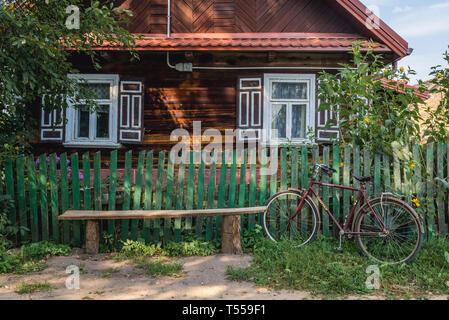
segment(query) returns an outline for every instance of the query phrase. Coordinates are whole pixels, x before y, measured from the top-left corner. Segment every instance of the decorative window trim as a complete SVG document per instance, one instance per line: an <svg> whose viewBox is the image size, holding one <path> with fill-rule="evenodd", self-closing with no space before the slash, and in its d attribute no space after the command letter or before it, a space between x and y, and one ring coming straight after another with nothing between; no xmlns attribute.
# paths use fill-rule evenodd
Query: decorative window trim
<svg viewBox="0 0 449 320"><path fill-rule="evenodd" d="M293 81L302 82L307 82L308 86L307 95L308 93L308 99L299 99L295 100L289 99L276 99L274 103L280 103L291 104L295 102L299 104L307 104L306 115L306 122L305 127L307 133L309 126L315 133L316 125L316 74L264 74L264 105L264 138L266 143L271 144L287 143L289 141L295 144L313 143L314 142L307 138L300 138L288 139L288 132L287 134L287 138L283 139L274 139L271 137L272 113L272 100L271 98L272 82L289 82ZM287 119L291 118L291 109L289 114L287 114ZM291 124L287 121L287 129L289 129Z"/></svg>
<svg viewBox="0 0 449 320"><path fill-rule="evenodd" d="M110 139L103 139L93 138L91 133L89 138L76 138L76 132L77 128L76 124L77 114L77 109L72 106L69 97L67 101L69 105L67 109L67 115L66 134L64 146L80 147L116 148L122 146L118 142L117 132L118 130L117 125L118 120L117 116L118 112L119 88L119 76L111 74L71 74L67 76L72 79L75 79L80 81L85 80L89 83L102 83L109 82L110 84L111 95L109 100L98 100L99 105L103 102L110 105L109 116ZM95 114L91 115L91 121L95 115ZM93 122L95 126L96 121L92 121L91 126ZM95 128L89 130L95 132Z"/></svg>

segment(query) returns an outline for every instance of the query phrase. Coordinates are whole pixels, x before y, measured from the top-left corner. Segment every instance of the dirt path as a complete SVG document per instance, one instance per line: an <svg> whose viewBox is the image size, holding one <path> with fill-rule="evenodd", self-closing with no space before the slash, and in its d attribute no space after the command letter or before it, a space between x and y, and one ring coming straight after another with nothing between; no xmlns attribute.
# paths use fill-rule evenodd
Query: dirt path
<svg viewBox="0 0 449 320"><path fill-rule="evenodd" d="M155 300L185 299L194 300L232 300L236 299L249 300L292 300L317 299L306 292L281 290L283 291L275 291L256 287L251 283L240 283L225 280L225 273L227 266L242 267L247 266L251 260L251 255L237 256L221 255L206 257L199 257L181 258L176 261L184 265L185 276L178 278L163 277L155 279L148 276L129 262L117 262L109 255L98 255L91 257L81 254L67 257L54 257L47 261L48 267L42 272L24 275L0 275L0 300L9 299L30 299L34 300L43 299L72 300L86 299L105 300L113 299L124 300L144 299ZM20 295L14 292L22 282L31 283L35 281L42 282L47 281L55 288L51 291ZM80 285L80 290L68 290L65 285L67 277L66 268L71 265L81 266ZM373 299L383 299L380 297L373 296L364 298ZM360 299L363 297L348 297L355 299Z"/></svg>

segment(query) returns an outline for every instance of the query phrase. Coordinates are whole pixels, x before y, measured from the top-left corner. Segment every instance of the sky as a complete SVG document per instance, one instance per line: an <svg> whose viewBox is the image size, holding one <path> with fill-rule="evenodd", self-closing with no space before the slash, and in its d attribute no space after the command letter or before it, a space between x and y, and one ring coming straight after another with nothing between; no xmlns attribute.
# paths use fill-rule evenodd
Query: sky
<svg viewBox="0 0 449 320"><path fill-rule="evenodd" d="M417 79L428 80L431 66L440 65L448 65L443 59L443 53L449 50L449 0L361 0L366 5L386 23L409 43L409 47L414 49L412 55L401 60L398 65L406 67L409 66L417 72L417 76L412 78L411 82L416 83Z"/></svg>

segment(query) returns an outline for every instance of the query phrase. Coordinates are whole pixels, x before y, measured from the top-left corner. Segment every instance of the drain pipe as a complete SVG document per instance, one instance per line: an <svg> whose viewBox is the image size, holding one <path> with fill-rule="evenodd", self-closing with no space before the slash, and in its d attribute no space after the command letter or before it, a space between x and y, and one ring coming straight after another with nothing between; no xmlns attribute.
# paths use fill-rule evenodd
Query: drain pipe
<svg viewBox="0 0 449 320"><path fill-rule="evenodd" d="M168 0L167 17L167 38L170 38L171 34L171 0Z"/></svg>

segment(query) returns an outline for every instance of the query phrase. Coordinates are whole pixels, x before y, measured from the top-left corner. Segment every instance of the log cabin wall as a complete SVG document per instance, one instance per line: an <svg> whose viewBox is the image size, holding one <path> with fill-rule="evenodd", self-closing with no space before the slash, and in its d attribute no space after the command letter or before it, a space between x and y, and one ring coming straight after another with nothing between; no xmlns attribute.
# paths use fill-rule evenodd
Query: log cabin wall
<svg viewBox="0 0 449 320"><path fill-rule="evenodd" d="M359 31L343 17L344 13L339 12L325 0L171 0L171 33L204 33L277 32L357 33ZM116 0L116 4L124 9L128 9L134 12L129 28L131 32L140 33L167 33L167 0Z"/></svg>
<svg viewBox="0 0 449 320"><path fill-rule="evenodd" d="M337 54L327 53L278 53L273 62L268 53L246 53L242 52L232 53L201 53L185 54L184 52L171 54L171 63L186 61L186 56L192 58L195 65L246 66L258 66L262 65L280 68L276 70L204 70L184 73L173 70L167 66L165 53L141 53L139 61L129 62L130 54L117 52L103 53L102 69L98 71L92 68L89 58L77 56L72 58L80 73L118 74L120 78L131 77L145 78L144 117L145 133L143 145L123 145L119 152L119 161L123 161L125 152L133 149L135 157L140 150L155 150L155 155L162 150L170 150L175 143L169 140L172 131L179 128L186 129L193 134L193 121L201 121L202 131L209 129L218 129L224 134L226 129L234 130L236 126L236 90L238 76L259 75L266 73L319 73L321 67L337 67L339 62L349 61L349 55L342 53ZM107 158L111 149L65 147L61 144L51 143L39 143L34 143L34 154L50 153L57 152L78 153L102 151ZM286 66L317 66L317 70L286 70L281 67Z"/></svg>

